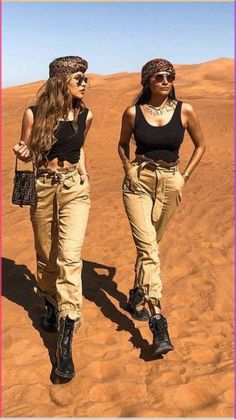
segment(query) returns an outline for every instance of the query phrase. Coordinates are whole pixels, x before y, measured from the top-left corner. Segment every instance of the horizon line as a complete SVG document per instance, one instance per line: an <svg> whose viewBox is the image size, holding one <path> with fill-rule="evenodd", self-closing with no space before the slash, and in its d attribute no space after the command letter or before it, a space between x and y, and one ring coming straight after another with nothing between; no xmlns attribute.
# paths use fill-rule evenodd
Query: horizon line
<svg viewBox="0 0 236 419"><path fill-rule="evenodd" d="M230 61L234 62L234 58L232 57L220 57L212 60L209 60L196 63L188 64L173 64L176 66L195 66L208 63L212 63L216 61L223 60L232 60ZM113 76L119 74L138 74L141 72L139 71L120 71L108 74L91 72L90 74L89 72L86 74L90 75L106 77ZM48 79L38 79L40 80L36 80L24 83L12 85L10 85L4 86L2 83L2 90L12 88L21 87L42 82L44 82Z"/></svg>

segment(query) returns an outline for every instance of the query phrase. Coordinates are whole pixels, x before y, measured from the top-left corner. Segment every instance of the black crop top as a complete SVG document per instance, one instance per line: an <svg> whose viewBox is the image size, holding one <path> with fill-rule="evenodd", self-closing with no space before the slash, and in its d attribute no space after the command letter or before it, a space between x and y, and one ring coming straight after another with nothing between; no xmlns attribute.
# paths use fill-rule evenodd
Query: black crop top
<svg viewBox="0 0 236 419"><path fill-rule="evenodd" d="M149 124L145 118L143 113L139 105L136 105L136 114L134 124L134 136L136 143L136 155L143 155L154 160L162 160L168 163L175 162L179 159L179 149L183 140L185 128L182 126L181 115L181 110L182 102L178 101L171 119L168 123L163 126L156 127Z"/></svg>
<svg viewBox="0 0 236 419"><path fill-rule="evenodd" d="M79 114L77 122L78 126L78 133L75 132L72 125L72 121L60 121L58 127L54 132L55 137L57 140L52 146L50 150L45 153L45 159L50 161L57 157L61 161L66 160L72 164L76 164L79 160L80 156L80 150L83 145L84 141L84 133L86 125L86 120L89 109L85 108L81 114ZM37 106L32 106L28 108L30 108L35 116L37 111Z"/></svg>

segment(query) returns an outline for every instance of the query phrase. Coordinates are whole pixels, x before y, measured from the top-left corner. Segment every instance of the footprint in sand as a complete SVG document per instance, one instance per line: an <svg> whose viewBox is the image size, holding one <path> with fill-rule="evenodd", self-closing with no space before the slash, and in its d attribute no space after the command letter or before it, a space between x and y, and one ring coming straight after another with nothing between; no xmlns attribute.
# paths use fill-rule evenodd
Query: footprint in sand
<svg viewBox="0 0 236 419"><path fill-rule="evenodd" d="M216 402L216 398L208 389L207 385L198 383L198 384L193 383L190 383L179 386L173 395L172 399L174 406L180 409L184 412L189 412L194 411L197 409L202 409L214 402Z"/></svg>
<svg viewBox="0 0 236 419"><path fill-rule="evenodd" d="M195 362L202 365L203 364L216 364L216 365L220 362L222 354L217 350L213 348L203 347L201 345L201 347L193 349L192 348L191 355L191 359Z"/></svg>

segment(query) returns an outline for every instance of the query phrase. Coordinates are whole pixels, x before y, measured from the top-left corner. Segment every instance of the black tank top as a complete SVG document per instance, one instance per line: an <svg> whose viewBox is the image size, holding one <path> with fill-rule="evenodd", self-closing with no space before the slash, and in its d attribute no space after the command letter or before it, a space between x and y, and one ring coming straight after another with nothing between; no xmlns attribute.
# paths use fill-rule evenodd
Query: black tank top
<svg viewBox="0 0 236 419"><path fill-rule="evenodd" d="M72 125L72 121L59 121L58 128L54 131L54 135L57 140L52 146L50 150L45 153L45 158L49 161L54 160L52 159L57 158L61 161L66 160L72 164L76 164L79 160L80 156L80 150L83 145L84 141L84 133L86 125L86 121L87 115L89 110L86 107L78 117L77 123L78 127L78 133L75 132ZM32 106L28 108L30 108L35 116L37 112L37 106Z"/></svg>
<svg viewBox="0 0 236 419"><path fill-rule="evenodd" d="M171 119L168 123L163 126L156 127L149 124L146 120L139 105L136 105L136 114L134 124L134 136L137 148L135 153L138 155L143 155L154 160L162 160L168 163L177 161L179 157L179 149L183 140L185 128L182 126L181 115L181 110L182 102L178 101Z"/></svg>

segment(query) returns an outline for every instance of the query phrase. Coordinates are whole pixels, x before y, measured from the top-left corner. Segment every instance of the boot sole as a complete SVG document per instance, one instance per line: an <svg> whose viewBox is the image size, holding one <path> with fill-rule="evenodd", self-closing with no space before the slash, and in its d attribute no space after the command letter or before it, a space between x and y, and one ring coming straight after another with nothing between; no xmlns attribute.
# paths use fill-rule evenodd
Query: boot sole
<svg viewBox="0 0 236 419"><path fill-rule="evenodd" d="M162 355L166 354L170 351L174 350L174 347L170 346L169 347L161 348L154 350L153 353L154 356Z"/></svg>
<svg viewBox="0 0 236 419"><path fill-rule="evenodd" d="M64 373L56 368L55 369L55 373L59 376L63 378L73 378L75 375L75 373L68 374Z"/></svg>
<svg viewBox="0 0 236 419"><path fill-rule="evenodd" d="M135 316L134 314L130 313L131 314L133 319L135 320L144 322L148 322L149 318L144 319L146 318L140 318Z"/></svg>
<svg viewBox="0 0 236 419"><path fill-rule="evenodd" d="M130 308L128 304L127 306L127 310L131 315L134 320L136 320L146 322L149 320L149 317L145 318L136 317L136 316Z"/></svg>

